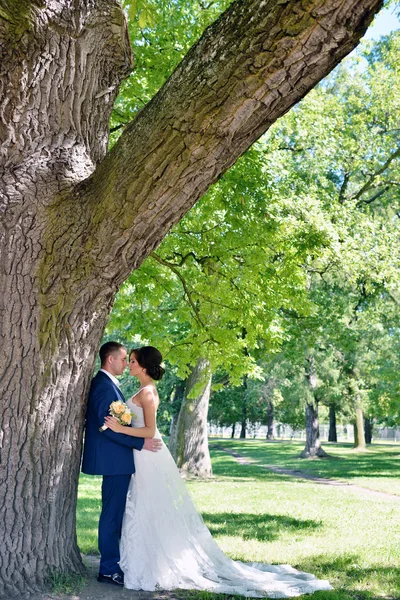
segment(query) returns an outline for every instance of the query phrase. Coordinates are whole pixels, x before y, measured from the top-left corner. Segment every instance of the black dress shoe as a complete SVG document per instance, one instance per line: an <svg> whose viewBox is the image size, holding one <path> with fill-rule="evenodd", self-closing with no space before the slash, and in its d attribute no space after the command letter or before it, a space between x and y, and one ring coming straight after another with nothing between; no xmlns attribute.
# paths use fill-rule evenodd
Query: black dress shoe
<svg viewBox="0 0 400 600"><path fill-rule="evenodd" d="M116 573L112 575L105 575L101 573L99 573L97 579L98 583L99 582L107 583L123 587L124 583L123 577L120 573Z"/></svg>

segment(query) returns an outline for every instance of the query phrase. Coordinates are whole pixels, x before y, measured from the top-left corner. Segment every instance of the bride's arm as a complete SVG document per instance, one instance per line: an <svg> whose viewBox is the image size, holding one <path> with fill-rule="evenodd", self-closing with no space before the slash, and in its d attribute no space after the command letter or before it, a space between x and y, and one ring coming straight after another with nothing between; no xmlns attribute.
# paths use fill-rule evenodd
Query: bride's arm
<svg viewBox="0 0 400 600"><path fill-rule="evenodd" d="M151 391L143 390L140 394L140 402L144 412L145 427L136 428L122 425L113 417L105 417L105 425L115 432L125 434L131 436L145 438L153 438L156 430L156 413L153 395Z"/></svg>

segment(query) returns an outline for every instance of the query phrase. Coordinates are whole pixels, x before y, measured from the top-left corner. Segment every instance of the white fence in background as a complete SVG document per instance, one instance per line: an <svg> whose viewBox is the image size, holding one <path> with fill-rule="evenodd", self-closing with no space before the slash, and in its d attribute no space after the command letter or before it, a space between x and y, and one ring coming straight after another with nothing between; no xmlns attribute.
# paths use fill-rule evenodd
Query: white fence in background
<svg viewBox="0 0 400 600"><path fill-rule="evenodd" d="M373 433L372 440L376 442L381 441L396 443L400 442L400 427L395 428L383 427L373 427ZM306 434L305 430L295 430L286 424L274 424L274 439L288 439L305 440ZM338 441L354 443L354 428L352 424L346 425L337 425L337 435ZM246 437L249 438L265 439L267 434L267 427L263 425L248 425L246 432ZM208 426L208 435L226 438L230 438L232 433L232 427L219 427L210 423ZM323 442L328 440L329 424L320 424L320 438ZM241 424L237 423L235 429L235 438L240 437Z"/></svg>

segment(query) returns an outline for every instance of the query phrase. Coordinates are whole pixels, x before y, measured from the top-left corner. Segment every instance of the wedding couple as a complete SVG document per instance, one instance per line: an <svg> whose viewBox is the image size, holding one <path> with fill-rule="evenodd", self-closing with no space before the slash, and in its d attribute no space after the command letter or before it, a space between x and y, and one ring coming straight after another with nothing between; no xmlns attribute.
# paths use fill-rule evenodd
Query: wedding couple
<svg viewBox="0 0 400 600"><path fill-rule="evenodd" d="M156 348L148 346L132 350L129 355L130 374L138 378L141 388L127 403L134 416L130 427L121 425L109 413L110 404L116 400L124 400L116 376L121 375L127 364L127 350L118 342L108 342L100 348L101 369L93 379L89 394L82 471L88 474L103 475L102 492L102 509L99 524L100 571L98 581L145 591L184 589L199 589L217 593L236 594L249 597L287 598L322 590L332 589L329 583L285 565L269 565L261 563L243 563L231 560L221 551L195 508L177 468L156 427L156 414L160 399L153 381L163 378L162 356ZM105 422L107 430L99 432Z"/></svg>

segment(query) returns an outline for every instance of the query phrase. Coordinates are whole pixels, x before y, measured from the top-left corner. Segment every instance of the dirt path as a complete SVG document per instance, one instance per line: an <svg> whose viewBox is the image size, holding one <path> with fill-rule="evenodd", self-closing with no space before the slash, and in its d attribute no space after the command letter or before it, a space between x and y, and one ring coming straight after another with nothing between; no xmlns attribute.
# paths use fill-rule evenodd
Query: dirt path
<svg viewBox="0 0 400 600"><path fill-rule="evenodd" d="M241 464L256 466L274 472L302 479L310 480L320 484L344 488L347 491L365 495L371 497L375 497L388 500L392 500L400 502L400 496L384 492L377 491L343 481L332 479L322 478L303 471L283 468L272 465L260 465L254 460L243 457L243 456L220 445L212 444L212 448L225 452L234 457L237 462Z"/></svg>

